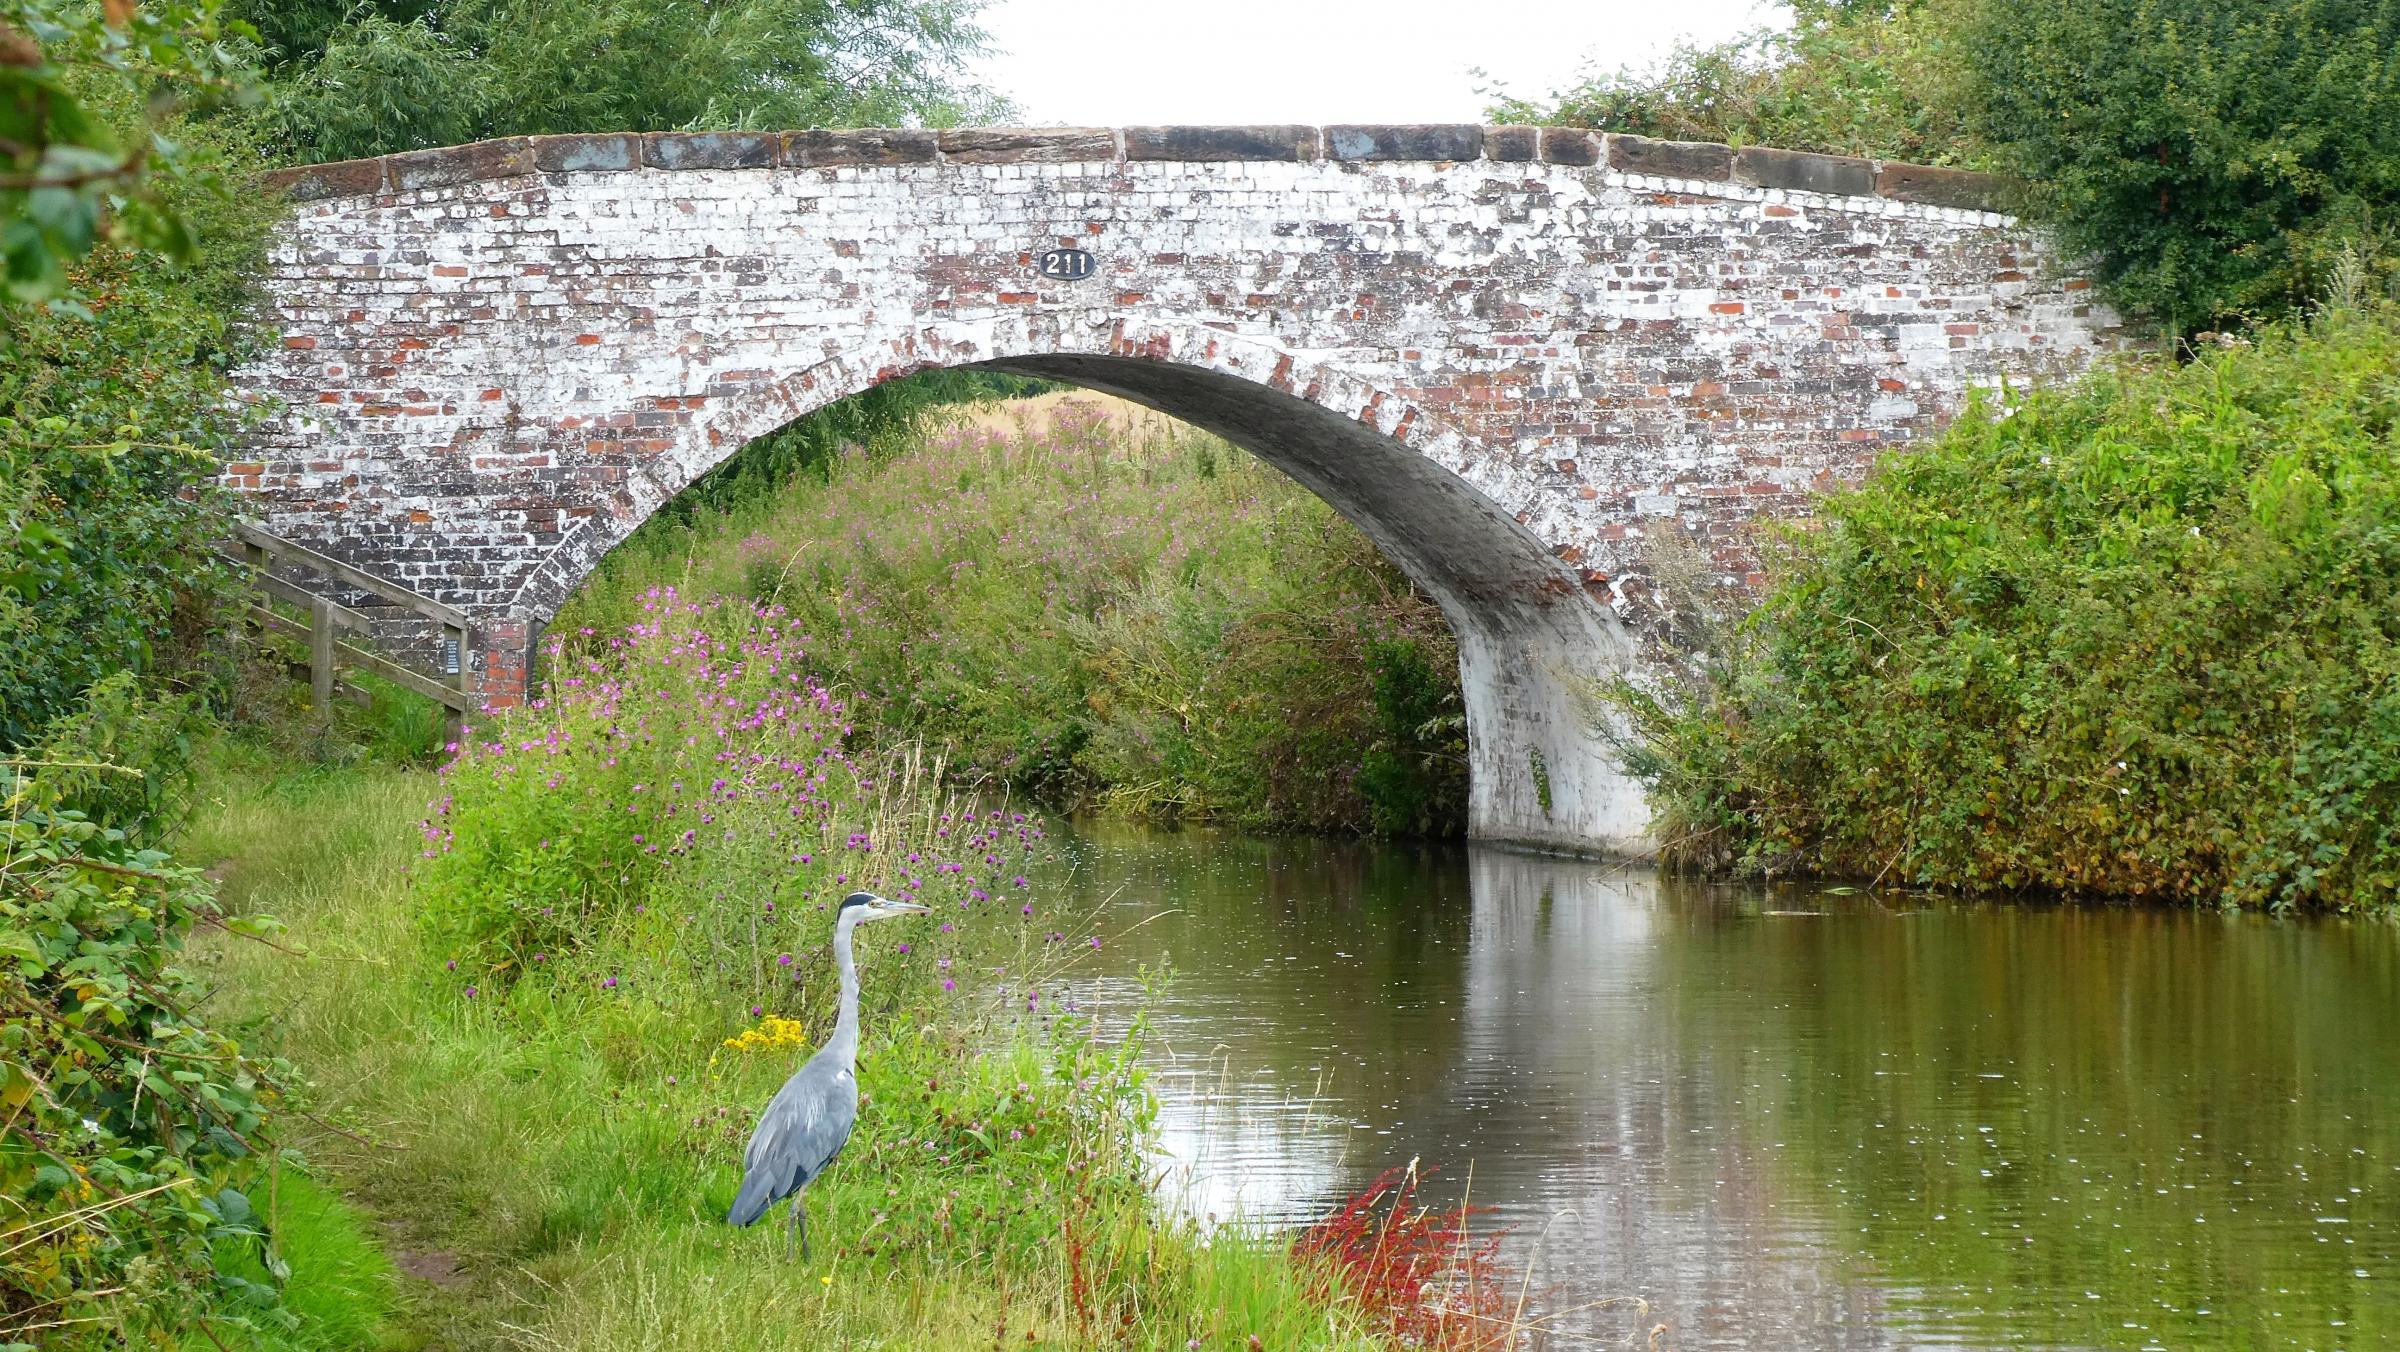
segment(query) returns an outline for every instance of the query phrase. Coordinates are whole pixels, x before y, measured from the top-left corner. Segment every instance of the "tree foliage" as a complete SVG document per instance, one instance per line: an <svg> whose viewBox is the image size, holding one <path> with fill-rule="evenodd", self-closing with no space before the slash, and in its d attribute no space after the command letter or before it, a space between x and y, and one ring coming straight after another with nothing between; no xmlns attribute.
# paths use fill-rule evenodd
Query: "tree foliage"
<svg viewBox="0 0 2400 1352"><path fill-rule="evenodd" d="M1962 131L1958 45L1953 33L1961 0L1802 0L1790 29L1759 29L1710 46L1680 44L1653 65L1599 70L1543 101L1502 97L1490 111L1497 120L1588 127L1668 139L1763 145L1938 164L1975 164L1981 153Z"/></svg>
<svg viewBox="0 0 2400 1352"><path fill-rule="evenodd" d="M1822 529L1787 537L1776 585L1758 611L1663 692L1621 683L1610 696L1640 734L1629 750L1681 858L1696 864L1873 877L1958 888L2034 888L2275 906L2390 907L2400 895L2400 537L2400 310L2385 304L2264 328L2252 344L2212 349L2183 367L2163 360L2101 371L2074 390L2036 392L2012 411L1979 404L1927 451L1899 458L1861 489L1825 500Z"/></svg>
<svg viewBox="0 0 2400 1352"><path fill-rule="evenodd" d="M1806 0L1789 30L1761 30L1712 47L1679 47L1657 66L1600 73L1542 103L1505 99L1494 115L1666 137L1753 144L2001 170L2020 182L2024 207L2106 285L2115 304L2177 336L2290 312L2319 291L2341 258L2360 257L2381 277L2400 271L2391 222L2400 209L2400 2L2373 0Z"/></svg>
<svg viewBox="0 0 2400 1352"><path fill-rule="evenodd" d="M2400 266L2389 231L2400 202L2400 2L2372 0L1988 0L1960 12L1959 43L1975 76L1964 112L1968 130L1990 148L1993 164L2023 180L2032 206L2072 256L2088 256L2117 303L2155 318L2175 333L2288 311L2319 291L2345 253L2363 254L2380 274Z"/></svg>
<svg viewBox="0 0 2400 1352"><path fill-rule="evenodd" d="M220 21L217 0L104 0L0 0L0 320L12 305L51 300L69 294L68 267L102 241L189 260L196 248L193 231L157 184L157 178L208 181L214 161L192 158L167 125L183 108L249 97L252 87Z"/></svg>
<svg viewBox="0 0 2400 1352"><path fill-rule="evenodd" d="M224 396L223 375L258 339L246 324L256 305L250 274L261 255L273 208L254 197L230 197L202 180L175 180L162 185L161 206L187 223L201 244L188 266L118 244L104 244L74 267L78 308L18 312L11 346L0 357L0 748L23 745L53 719L79 707L84 689L115 671L141 672L172 687L206 684L215 631L234 580L214 549L226 515L213 486L220 460L236 443L240 416ZM236 129L221 125L180 128L187 159L197 167L240 164L248 152Z"/></svg>
<svg viewBox="0 0 2400 1352"><path fill-rule="evenodd" d="M334 160L515 134L909 124L943 125L991 117L1003 105L964 79L964 62L981 49L982 34L973 21L980 0L519 0L402 0L354 5L311 0L238 0L263 37L291 154L303 160Z"/></svg>

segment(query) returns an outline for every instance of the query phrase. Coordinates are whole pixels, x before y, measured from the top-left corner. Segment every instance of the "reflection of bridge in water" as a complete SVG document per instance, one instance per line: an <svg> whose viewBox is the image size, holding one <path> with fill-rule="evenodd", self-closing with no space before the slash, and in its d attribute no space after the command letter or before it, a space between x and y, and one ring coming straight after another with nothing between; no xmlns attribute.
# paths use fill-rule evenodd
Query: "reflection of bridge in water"
<svg viewBox="0 0 2400 1352"><path fill-rule="evenodd" d="M1181 907L1111 946L1113 968L1172 959L1177 977L1153 1010L1165 1048L1165 1135L1199 1211L1291 1222L1318 1216L1384 1168L1417 1157L1444 1167L1436 1192L1454 1200L1468 1180L1550 1308L1631 1297L1566 1318L1561 1330L1637 1346L1655 1322L1676 1348L2191 1345L2280 1300L2294 1318L2313 1300L2360 1328L2358 1270L2386 1271L2400 1238L2400 1199L2380 1195L2400 1157L2391 1072L2353 1049L2396 1044L2400 946L2388 933L2135 911L1975 907L1690 887L1599 864L1501 851L1102 832L1083 876L1123 922ZM2307 1209L2355 1184L2351 1231L2312 1233ZM2324 1011L2262 994L2336 994ZM2364 1298L2400 1320L2400 1296Z"/></svg>

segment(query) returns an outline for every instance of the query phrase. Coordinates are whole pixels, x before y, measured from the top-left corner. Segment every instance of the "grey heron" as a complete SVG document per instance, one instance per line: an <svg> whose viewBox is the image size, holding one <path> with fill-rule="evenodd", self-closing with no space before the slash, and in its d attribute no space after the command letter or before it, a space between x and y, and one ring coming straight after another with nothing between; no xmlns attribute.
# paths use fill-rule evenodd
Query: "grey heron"
<svg viewBox="0 0 2400 1352"><path fill-rule="evenodd" d="M787 1238L787 1261L795 1239L804 1257L807 1252L804 1189L832 1162L852 1133L857 1114L858 979L851 938L857 925L898 916L929 914L925 905L892 900L867 892L854 892L838 908L832 941L840 977L839 1012L832 1036L784 1084L760 1116L745 1152L745 1176L727 1219L735 1226L750 1226L780 1199L791 1198L791 1228Z"/></svg>

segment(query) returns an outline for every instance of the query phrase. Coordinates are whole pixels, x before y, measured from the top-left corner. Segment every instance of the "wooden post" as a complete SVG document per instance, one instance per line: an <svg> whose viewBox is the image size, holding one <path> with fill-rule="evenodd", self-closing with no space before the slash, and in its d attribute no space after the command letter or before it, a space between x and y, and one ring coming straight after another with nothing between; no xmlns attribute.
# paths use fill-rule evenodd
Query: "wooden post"
<svg viewBox="0 0 2400 1352"><path fill-rule="evenodd" d="M443 628L444 645L454 664L446 674L446 681L453 689L463 692L468 689L471 663L467 630L460 626L445 624ZM444 722L446 742L461 741L465 714L459 709L445 707Z"/></svg>
<svg viewBox="0 0 2400 1352"><path fill-rule="evenodd" d="M335 681L335 632L332 603L321 597L313 602L311 608L310 647L310 668L312 687L312 700L319 711L330 713Z"/></svg>

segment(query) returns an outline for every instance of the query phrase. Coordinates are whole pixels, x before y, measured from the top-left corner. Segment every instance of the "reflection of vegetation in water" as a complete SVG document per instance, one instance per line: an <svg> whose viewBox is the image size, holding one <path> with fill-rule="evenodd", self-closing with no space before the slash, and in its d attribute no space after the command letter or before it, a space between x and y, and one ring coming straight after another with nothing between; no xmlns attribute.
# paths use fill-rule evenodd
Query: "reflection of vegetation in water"
<svg viewBox="0 0 2400 1352"><path fill-rule="evenodd" d="M1936 910L1701 923L1661 950L1677 1038L1739 1121L1745 1150L1774 1170L1785 1205L1823 1210L1828 1240L1851 1249L1898 1304L1988 1338L2099 1345L2230 1346L2312 1335L2352 1344L2400 1326L2400 1294L2389 1285L2392 1228L2400 1225L2391 1162L2400 1158L2400 1070L2366 1049L2400 1045L2400 1016L2390 1005L2400 953L2342 930L2125 911ZM1732 983L1748 993L1740 1002L1710 997ZM1752 1032L1763 1019L1786 1025L1771 1039Z"/></svg>
<svg viewBox="0 0 2400 1352"><path fill-rule="evenodd" d="M1946 1337L1984 1346L2243 1346L2350 1330L2363 1347L2400 1321L2400 1296L2389 1287L2400 1202L2390 1191L2400 1154L2400 1073L2376 1052L2400 1040L2400 947L2382 927L2120 909L2013 908L1711 888L1508 851L1282 841L1098 824L1071 839L1078 880L1129 918L1169 914L1113 941L1098 970L1119 973L1171 958L1178 976L1155 1009L1172 1137L1206 1199L1299 1220L1412 1156L1445 1168L1429 1192L1453 1204L1467 1183L1540 1259L1535 1284L1651 1301L1685 1346L1809 1346L1828 1320L1872 1346ZM1631 1306L1591 1314L1584 1332L1639 1338Z"/></svg>

